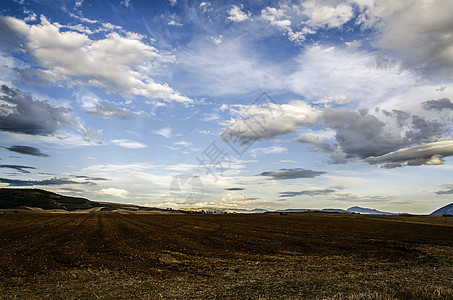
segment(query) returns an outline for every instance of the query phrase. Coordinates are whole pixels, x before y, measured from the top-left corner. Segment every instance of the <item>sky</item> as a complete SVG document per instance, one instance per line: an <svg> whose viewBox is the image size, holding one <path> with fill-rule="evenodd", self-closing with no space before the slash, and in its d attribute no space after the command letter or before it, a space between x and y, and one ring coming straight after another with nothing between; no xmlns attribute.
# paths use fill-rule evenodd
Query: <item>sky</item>
<svg viewBox="0 0 453 300"><path fill-rule="evenodd" d="M410 0L204 1L156 1L134 0L99 1L79 0L1 0L0 6L0 187L38 188L99 201L126 203L166 208L231 209L343 208L360 206L395 212L428 213L453 201L453 24L451 0Z"/></svg>

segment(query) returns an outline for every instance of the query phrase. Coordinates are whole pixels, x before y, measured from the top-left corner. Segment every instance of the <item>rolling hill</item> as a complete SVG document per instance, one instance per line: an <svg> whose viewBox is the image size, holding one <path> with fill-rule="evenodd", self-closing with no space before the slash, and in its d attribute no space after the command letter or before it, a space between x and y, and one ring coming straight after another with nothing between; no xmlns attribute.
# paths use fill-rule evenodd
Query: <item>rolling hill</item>
<svg viewBox="0 0 453 300"><path fill-rule="evenodd" d="M72 211L80 209L88 209L96 207L108 207L110 205L92 201L87 199L60 195L55 193L39 189L18 189L2 188L0 191L0 209L15 209L29 207L37 207L45 210L52 209L62 209L68 211Z"/></svg>

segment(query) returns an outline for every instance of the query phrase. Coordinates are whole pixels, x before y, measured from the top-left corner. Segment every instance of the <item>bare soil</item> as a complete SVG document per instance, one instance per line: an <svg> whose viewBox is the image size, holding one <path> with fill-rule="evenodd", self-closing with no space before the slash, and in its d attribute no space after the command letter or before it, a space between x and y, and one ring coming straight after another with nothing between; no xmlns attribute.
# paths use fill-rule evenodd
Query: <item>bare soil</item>
<svg viewBox="0 0 453 300"><path fill-rule="evenodd" d="M453 226L441 217L386 217L328 214L262 214L192 215L127 214L95 212L87 214L68 213L55 214L36 212L30 213L6 212L0 215L0 299L7 299L128 299L310 299L453 299Z"/></svg>

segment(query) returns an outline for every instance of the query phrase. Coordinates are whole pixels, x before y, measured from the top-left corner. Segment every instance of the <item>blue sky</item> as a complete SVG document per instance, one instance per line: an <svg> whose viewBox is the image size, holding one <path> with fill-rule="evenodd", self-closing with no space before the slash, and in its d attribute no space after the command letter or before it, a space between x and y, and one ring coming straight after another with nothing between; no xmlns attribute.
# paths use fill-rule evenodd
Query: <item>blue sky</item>
<svg viewBox="0 0 453 300"><path fill-rule="evenodd" d="M453 141L452 137L453 87L453 2L446 0L255 1L251 2L223 1L89 1L5 0L0 3L0 187L36 187L95 200L174 208L267 209L303 208L346 208L356 205L398 212L428 213L450 202L453 194Z"/></svg>

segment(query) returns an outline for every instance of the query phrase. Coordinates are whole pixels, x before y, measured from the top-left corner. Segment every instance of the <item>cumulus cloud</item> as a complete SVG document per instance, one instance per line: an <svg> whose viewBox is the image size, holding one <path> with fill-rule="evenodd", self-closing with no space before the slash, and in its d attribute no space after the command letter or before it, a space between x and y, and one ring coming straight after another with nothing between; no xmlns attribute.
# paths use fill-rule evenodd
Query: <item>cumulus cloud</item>
<svg viewBox="0 0 453 300"><path fill-rule="evenodd" d="M42 101L33 99L30 95L26 94L19 90L10 88L2 84L0 92L0 130L5 131L35 135L49 135L55 133L59 128L71 125L69 117L70 109L63 107L52 107L48 101L42 100Z"/></svg>
<svg viewBox="0 0 453 300"><path fill-rule="evenodd" d="M314 178L321 175L328 173L326 172L320 171L316 171L299 168L296 168L292 169L282 169L275 171L271 171L263 172L257 175L258 176L267 176L272 178L270 179L279 180L295 179L304 178Z"/></svg>
<svg viewBox="0 0 453 300"><path fill-rule="evenodd" d="M278 197L293 197L301 195L316 196L324 196L332 193L336 193L334 189L327 188L325 189L305 190L297 192L293 192L289 191L285 192L280 192L279 194L281 195Z"/></svg>
<svg viewBox="0 0 453 300"><path fill-rule="evenodd" d="M272 103L260 105L240 106L238 110L231 111L240 117L223 123L227 128L221 135L223 139L227 142L231 140L235 137L239 138L243 143L247 143L252 140L269 139L275 138L283 135L298 132L298 127L305 126L311 126L315 124L321 115L321 111L302 101L293 101L289 103L280 105Z"/></svg>
<svg viewBox="0 0 453 300"><path fill-rule="evenodd" d="M293 3L281 1L277 7L267 7L261 11L261 17L269 22L274 26L284 31L290 40L300 44L305 40L307 35L315 34L319 28L328 28L326 29L340 28L352 19L354 15L352 6L346 3L340 3L336 5L331 5L311 0L299 3Z"/></svg>
<svg viewBox="0 0 453 300"><path fill-rule="evenodd" d="M111 140L112 143L119 146L130 149L138 149L145 148L149 147L147 145L140 142L132 141L128 139L114 139L116 140Z"/></svg>
<svg viewBox="0 0 453 300"><path fill-rule="evenodd" d="M81 182L76 181L65 178L55 178L43 180L20 180L12 179L0 178L0 182L2 183L6 183L10 186L48 186L54 185L75 184L85 184L94 185L94 183L92 182L87 181Z"/></svg>
<svg viewBox="0 0 453 300"><path fill-rule="evenodd" d="M433 142L438 140L448 133L448 126L436 120L428 120L423 117L399 110L388 111L376 109L372 114L366 108L355 111L337 108L312 106L302 101L293 101L287 104L280 105L273 103L269 104L244 106L242 105L230 106L231 114L238 117L222 123L226 128L221 134L221 138L226 142L244 145L252 144L256 140L267 139L271 140L286 135L303 131L307 132L292 140L294 142L312 145L318 151L329 153L331 157L329 163L345 163L349 160L355 158L364 159L371 156L379 156L406 147ZM434 159L430 163L435 164ZM312 130L318 127L317 131Z"/></svg>
<svg viewBox="0 0 453 300"><path fill-rule="evenodd" d="M372 164L384 164L382 165L377 165L385 168L390 168L399 167L407 165L409 166L428 165L440 165L444 163L443 157L453 156L453 140L445 140L443 141L439 141L402 149L379 156L368 157L368 158L364 160Z"/></svg>
<svg viewBox="0 0 453 300"><path fill-rule="evenodd" d="M42 153L40 149L34 147L28 146L15 145L10 147L4 147L10 151L19 153L27 155L29 155L41 157L48 157L49 155Z"/></svg>
<svg viewBox="0 0 453 300"><path fill-rule="evenodd" d="M345 3L341 3L335 6L329 5L324 5L317 1L311 0L312 1L307 1L302 4L303 9L302 13L309 18L306 22L310 27L317 28L338 28L352 19L353 15L353 8L349 4Z"/></svg>
<svg viewBox="0 0 453 300"><path fill-rule="evenodd" d="M231 9L228 11L229 17L228 15L227 20L229 20L233 22L241 22L246 20L250 18L249 14L244 13L239 6L233 5Z"/></svg>
<svg viewBox="0 0 453 300"><path fill-rule="evenodd" d="M16 34L18 38L23 40L27 50L35 57L43 69L42 73L47 75L48 79L56 82L65 80L75 83L80 83L103 87L110 91L115 91L126 97L133 95L186 103L192 103L193 101L174 90L166 84L157 83L148 75L155 65L159 63L172 62L173 58L159 53L157 49L143 41L143 36L132 33L121 35L114 31L109 32L103 39L93 40L87 34L72 30L62 30L66 27L57 23L50 23L45 17L41 15L41 24L29 25L24 21L11 17L1 17L0 23L6 24ZM114 26L109 30L115 30Z"/></svg>
<svg viewBox="0 0 453 300"><path fill-rule="evenodd" d="M429 70L434 68L438 73L441 68L447 68L450 75L453 75L453 57L452 53L453 45L453 37L451 33L453 29L453 20L450 13L453 9L453 2L448 0L430 1L406 0L395 1L391 0L383 1L370 1L363 6L363 11L362 16L366 16L361 23L369 27L373 26L380 31L380 37L376 44L382 48L393 50L400 54L405 61L417 68L424 67Z"/></svg>

